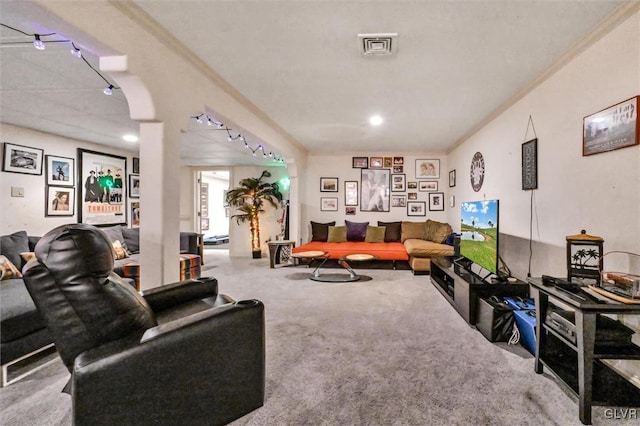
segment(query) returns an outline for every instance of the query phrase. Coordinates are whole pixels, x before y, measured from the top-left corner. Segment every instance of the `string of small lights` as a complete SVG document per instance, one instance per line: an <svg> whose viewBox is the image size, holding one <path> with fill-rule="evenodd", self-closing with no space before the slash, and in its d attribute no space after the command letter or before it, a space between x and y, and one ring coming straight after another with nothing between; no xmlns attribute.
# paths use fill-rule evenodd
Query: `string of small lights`
<svg viewBox="0 0 640 426"><path fill-rule="evenodd" d="M71 40L46 40L42 38L56 36L57 33L40 34L36 33L32 34L2 23L0 23L1 26L29 37L33 37L33 41L24 41L0 43L4 45L12 44L10 45L32 43L35 48L41 51L46 49L46 43L70 43L72 48L70 52L72 55L81 60L103 80L107 85L103 91L104 95L112 95L113 91L121 89L108 80L87 60L78 46ZM204 124L205 120L208 126L215 126L217 130L223 130L227 132L229 143L238 140L243 142L245 148L251 152L253 157L257 157L261 151L263 158L272 158L274 162L285 163L285 158L276 154L271 151L267 154L267 152L262 144L252 147L247 141L243 135L239 133L234 136L232 129L226 126L221 122L214 119L208 115L202 113L192 117L199 124Z"/></svg>
<svg viewBox="0 0 640 426"><path fill-rule="evenodd" d="M203 124L206 122L207 126L215 126L216 130L226 131L228 137L227 139L230 143L238 140L244 143L244 147L251 152L253 157L257 157L261 150L263 158L273 158L274 161L280 163L285 163L285 158L275 154L271 151L267 154L267 152L261 143L254 147L250 146L245 137L240 133L236 133L234 137L233 129L226 126L221 122L203 113L190 117L193 119L199 124Z"/></svg>
<svg viewBox="0 0 640 426"><path fill-rule="evenodd" d="M46 49L46 43L70 43L72 47L71 54L77 58L83 60L85 64L99 76L107 85L103 91L104 95L112 95L113 90L121 89L110 82L93 66L89 62L84 56L79 48L70 40L43 40L43 38L57 35L56 33L40 34L35 33L33 34L28 33L5 24L0 23L0 26L4 27L22 34L28 37L33 37L33 41L32 41L1 43L4 44L17 44L32 43L35 48L42 51Z"/></svg>

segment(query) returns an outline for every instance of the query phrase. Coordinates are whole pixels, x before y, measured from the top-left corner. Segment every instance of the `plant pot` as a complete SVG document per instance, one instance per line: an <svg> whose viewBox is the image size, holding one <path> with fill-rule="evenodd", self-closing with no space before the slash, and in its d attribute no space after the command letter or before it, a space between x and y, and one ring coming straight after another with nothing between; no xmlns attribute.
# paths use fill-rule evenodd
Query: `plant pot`
<svg viewBox="0 0 640 426"><path fill-rule="evenodd" d="M257 259L261 258L261 251L252 251L252 257L253 259Z"/></svg>

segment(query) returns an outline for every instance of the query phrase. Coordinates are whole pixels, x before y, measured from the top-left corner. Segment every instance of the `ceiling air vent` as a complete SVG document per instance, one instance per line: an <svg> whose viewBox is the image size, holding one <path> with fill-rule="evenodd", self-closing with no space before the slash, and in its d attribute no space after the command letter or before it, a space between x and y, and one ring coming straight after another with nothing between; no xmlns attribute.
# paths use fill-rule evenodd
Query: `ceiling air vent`
<svg viewBox="0 0 640 426"><path fill-rule="evenodd" d="M377 34L358 34L358 38L362 55L388 55L393 54L396 48L397 38L397 33L381 33Z"/></svg>

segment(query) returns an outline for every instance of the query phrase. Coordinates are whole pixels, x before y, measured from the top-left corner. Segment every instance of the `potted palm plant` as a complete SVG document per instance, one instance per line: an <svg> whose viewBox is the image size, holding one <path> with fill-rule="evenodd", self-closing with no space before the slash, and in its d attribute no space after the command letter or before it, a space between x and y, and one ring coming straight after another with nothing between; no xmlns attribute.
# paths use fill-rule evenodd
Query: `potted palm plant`
<svg viewBox="0 0 640 426"><path fill-rule="evenodd" d="M269 183L264 181L265 178L271 177L271 173L266 170L264 170L259 178L249 178L243 179L239 182L240 186L231 190L227 193L226 200L229 205L235 208L237 214L232 215L232 219L235 219L238 224L249 221L250 226L251 238L252 258L261 258L260 237L260 230L259 215L264 212L264 205L266 201L276 209L283 198L277 182Z"/></svg>

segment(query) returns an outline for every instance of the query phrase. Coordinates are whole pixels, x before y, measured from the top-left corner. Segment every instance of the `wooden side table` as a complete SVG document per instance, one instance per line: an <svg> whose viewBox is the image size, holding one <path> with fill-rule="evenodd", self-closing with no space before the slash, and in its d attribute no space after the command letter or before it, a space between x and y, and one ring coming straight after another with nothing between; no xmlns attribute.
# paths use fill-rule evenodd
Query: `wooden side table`
<svg viewBox="0 0 640 426"><path fill-rule="evenodd" d="M276 265L284 266L293 264L292 261L292 250L295 246L295 242L290 240L278 240L274 241L269 241L268 243L270 262L270 268L275 268Z"/></svg>

